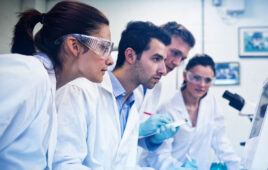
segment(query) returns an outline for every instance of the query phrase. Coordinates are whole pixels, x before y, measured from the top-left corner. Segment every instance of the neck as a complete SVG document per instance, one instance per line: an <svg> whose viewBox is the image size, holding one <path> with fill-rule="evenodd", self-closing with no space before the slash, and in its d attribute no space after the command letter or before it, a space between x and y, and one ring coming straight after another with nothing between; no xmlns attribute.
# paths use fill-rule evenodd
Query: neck
<svg viewBox="0 0 268 170"><path fill-rule="evenodd" d="M61 71L57 70L59 71L56 71L56 89L57 89L63 86L69 82L73 80L79 76L74 75L71 68L66 69L68 70L64 69Z"/></svg>
<svg viewBox="0 0 268 170"><path fill-rule="evenodd" d="M182 92L182 94L185 104L189 106L198 106L199 104L200 98L198 98L194 96L190 93L186 90L188 89L184 89Z"/></svg>
<svg viewBox="0 0 268 170"><path fill-rule="evenodd" d="M187 89L184 89L182 92L183 97L186 107L187 110L192 123L192 126L195 127L197 122L198 112L200 98L197 98L192 95L192 94L187 91Z"/></svg>
<svg viewBox="0 0 268 170"><path fill-rule="evenodd" d="M119 81L125 90L127 94L126 97L127 98L133 91L138 85L138 84L135 80L133 74L133 72L132 71L127 69L123 66L122 68L119 68L115 70L112 72Z"/></svg>

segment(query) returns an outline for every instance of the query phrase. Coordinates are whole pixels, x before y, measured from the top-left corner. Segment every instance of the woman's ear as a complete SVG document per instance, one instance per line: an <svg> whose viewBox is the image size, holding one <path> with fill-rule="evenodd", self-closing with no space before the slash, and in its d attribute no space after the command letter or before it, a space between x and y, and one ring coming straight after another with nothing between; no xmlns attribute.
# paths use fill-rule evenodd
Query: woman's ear
<svg viewBox="0 0 268 170"><path fill-rule="evenodd" d="M81 50L81 47L79 43L76 38L72 37L73 36L68 36L65 41L66 46L69 52L71 52L74 56L78 56Z"/></svg>
<svg viewBox="0 0 268 170"><path fill-rule="evenodd" d="M129 63L130 64L134 64L137 58L137 56L135 52L132 48L130 48L130 47L126 49L124 55L125 53L125 62Z"/></svg>

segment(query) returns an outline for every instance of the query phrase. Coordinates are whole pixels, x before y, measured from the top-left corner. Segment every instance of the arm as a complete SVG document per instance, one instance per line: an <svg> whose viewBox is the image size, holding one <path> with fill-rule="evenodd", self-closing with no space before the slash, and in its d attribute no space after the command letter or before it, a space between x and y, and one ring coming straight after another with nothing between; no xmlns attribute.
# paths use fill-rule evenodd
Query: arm
<svg viewBox="0 0 268 170"><path fill-rule="evenodd" d="M225 163L230 170L237 170L242 168L240 165L240 158L235 154L233 150L230 142L227 136L225 129L224 117L218 104L214 98L215 105L214 110L215 115L214 120L215 125L213 126L215 127L212 138L212 147L214 150L219 159Z"/></svg>
<svg viewBox="0 0 268 170"><path fill-rule="evenodd" d="M53 169L63 169L65 170L72 169L86 170L91 169L83 165L83 162L86 157L88 153L87 142L87 124L86 119L87 121L86 115L87 111L85 108L87 101L84 93L82 89L76 86L71 85L67 84L57 91L56 98L56 104L58 112L58 133L57 144L54 159L53 165Z"/></svg>
<svg viewBox="0 0 268 170"><path fill-rule="evenodd" d="M176 167L180 167L182 164L182 163L177 161L172 155L172 144L174 139L173 138L169 138L171 139L166 140L158 147L156 151L152 152L150 152L146 158L146 161L150 163L150 166L154 168L159 170L163 170L172 169Z"/></svg>
<svg viewBox="0 0 268 170"><path fill-rule="evenodd" d="M46 156L48 149L48 144L50 133L50 129L53 112L47 109L51 106L51 85L46 71L43 66L39 61L28 56L21 56L12 54L8 56L5 61L5 56L1 56L0 61L0 110L0 167L4 169L45 169L47 165L47 160Z"/></svg>

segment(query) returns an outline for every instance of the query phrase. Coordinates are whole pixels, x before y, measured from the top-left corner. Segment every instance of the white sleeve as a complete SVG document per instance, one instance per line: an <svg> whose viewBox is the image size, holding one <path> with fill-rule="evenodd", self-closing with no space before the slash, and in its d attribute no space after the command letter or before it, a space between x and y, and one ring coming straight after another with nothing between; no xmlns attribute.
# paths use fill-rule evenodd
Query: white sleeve
<svg viewBox="0 0 268 170"><path fill-rule="evenodd" d="M57 91L56 96L56 103L58 114L58 131L57 144L54 158L53 163L53 169L58 170L58 169L71 170L77 169L82 170L89 170L89 167L83 165L83 161L86 157L88 153L87 144L87 119L86 115L87 115L86 105L88 101L86 99L85 94L82 89L78 87L73 85L67 84Z"/></svg>
<svg viewBox="0 0 268 170"><path fill-rule="evenodd" d="M214 100L215 106L214 111L215 115L214 120L214 128L212 139L212 147L214 150L219 159L220 160L224 162L227 165L228 169L229 170L237 170L242 169L241 165L240 164L240 159L234 152L230 142L227 136L225 129L224 117L221 111L220 107L216 101L217 100Z"/></svg>
<svg viewBox="0 0 268 170"><path fill-rule="evenodd" d="M47 73L42 64L36 59L30 57L32 56L21 56L12 54L8 56L0 56L0 134L0 167L3 169L45 169L47 165L47 160L46 156L48 148L48 144L50 133L49 128L52 112L49 112L48 108L50 107L52 94L50 81Z"/></svg>
<svg viewBox="0 0 268 170"><path fill-rule="evenodd" d="M170 168L175 167L181 166L182 163L178 162L172 155L172 148L173 138L170 138L162 143L162 144L155 152L151 152L148 157L147 160L150 164L150 166L158 170L166 170Z"/></svg>

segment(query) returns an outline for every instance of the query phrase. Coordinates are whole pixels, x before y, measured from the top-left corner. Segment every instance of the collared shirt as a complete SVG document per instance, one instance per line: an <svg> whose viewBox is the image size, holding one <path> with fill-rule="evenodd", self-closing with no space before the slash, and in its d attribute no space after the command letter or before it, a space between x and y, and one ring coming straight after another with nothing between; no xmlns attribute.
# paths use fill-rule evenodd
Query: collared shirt
<svg viewBox="0 0 268 170"><path fill-rule="evenodd" d="M147 90L147 88L145 86L141 86L143 87L143 93L145 97Z"/></svg>
<svg viewBox="0 0 268 170"><path fill-rule="evenodd" d="M125 90L119 81L113 74L112 72L108 72L110 76L111 81L113 89L114 96L115 96L119 112L119 116L121 131L121 137L122 137L126 126L129 112L135 100L134 97L133 93L129 96L125 102L124 103L124 98L126 94L126 92Z"/></svg>

